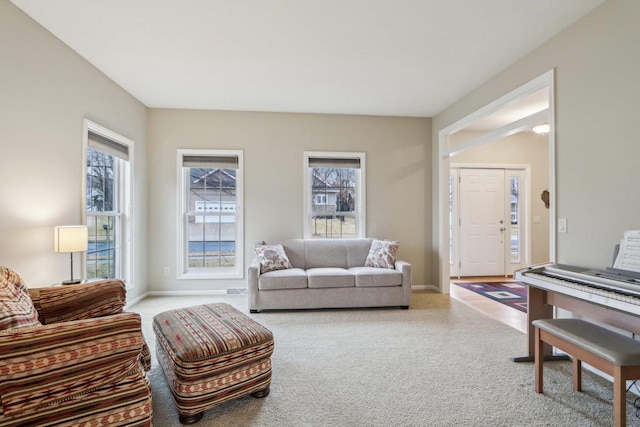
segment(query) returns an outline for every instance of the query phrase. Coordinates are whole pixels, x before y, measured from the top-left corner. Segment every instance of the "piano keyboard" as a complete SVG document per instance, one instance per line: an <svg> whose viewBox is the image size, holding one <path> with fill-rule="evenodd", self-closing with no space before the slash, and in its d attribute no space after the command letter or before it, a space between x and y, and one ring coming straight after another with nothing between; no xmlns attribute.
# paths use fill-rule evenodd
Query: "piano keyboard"
<svg viewBox="0 0 640 427"><path fill-rule="evenodd" d="M623 277L619 280L610 274L606 276L596 271L576 268L578 267L550 264L545 266L529 268L516 271L515 278L535 287L567 295L590 302L623 311L640 315L640 284L634 280Z"/></svg>
<svg viewBox="0 0 640 427"><path fill-rule="evenodd" d="M514 275L515 279L525 283L529 286L527 320L528 324L527 333L527 356L513 359L520 361L532 361L535 351L534 329L531 322L537 319L550 318L558 315L564 317L564 313L554 312L555 308L563 309L592 321L608 325L640 336L640 275L636 275L611 271L592 270L568 265L549 263L517 270Z"/></svg>
<svg viewBox="0 0 640 427"><path fill-rule="evenodd" d="M640 305L640 294L636 293L632 293L626 290L618 289L614 289L587 282L581 282L575 279L559 278L551 275L535 273L526 273L525 276L535 278L556 285L585 292L604 297L637 305Z"/></svg>

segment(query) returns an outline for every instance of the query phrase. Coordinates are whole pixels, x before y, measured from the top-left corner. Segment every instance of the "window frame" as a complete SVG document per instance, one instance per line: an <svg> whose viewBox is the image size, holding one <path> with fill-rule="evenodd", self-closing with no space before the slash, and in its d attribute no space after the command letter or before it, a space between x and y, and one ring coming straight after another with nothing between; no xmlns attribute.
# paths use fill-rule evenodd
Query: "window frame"
<svg viewBox="0 0 640 427"><path fill-rule="evenodd" d="M116 223L115 227L118 236L113 239L120 244L116 248L114 259L116 264L115 273L117 278L125 282L127 289L135 288L134 278L133 241L134 230L133 223L133 196L135 145L134 141L87 119L83 119L82 175L81 189L82 193L81 210L81 220L83 224L87 224L88 216L98 216L98 215L88 214L86 196L87 187L86 183L87 175L87 153L89 148L89 132L104 137L121 145L127 147L128 155L128 160L115 156L116 163L115 172L117 176L116 181L118 185L115 202L118 206L115 211L100 212L99 215L113 217ZM85 250L81 258L81 273L83 280L87 280L87 255Z"/></svg>
<svg viewBox="0 0 640 427"><path fill-rule="evenodd" d="M360 163L360 167L356 175L356 203L353 215L350 214L346 216L353 216L356 222L356 238L362 238L366 237L366 154L363 152L329 152L305 151L303 155L303 235L305 239L310 239L314 238L311 233L311 221L313 213L312 207L313 197L311 186L312 181L310 159L314 158L346 160L347 159L358 159Z"/></svg>
<svg viewBox="0 0 640 427"><path fill-rule="evenodd" d="M244 279L244 213L243 209L244 193L244 179L243 150L201 149L177 149L177 156L177 262L177 280L224 279ZM186 217L187 213L188 191L185 191L187 174L183 166L183 160L185 156L201 157L238 157L238 168L236 172L235 247L236 262L234 268L203 268L198 271L189 271L187 258L188 254L188 241L186 228L187 224ZM215 213L225 213L222 208ZM206 213L206 204L204 211Z"/></svg>
<svg viewBox="0 0 640 427"><path fill-rule="evenodd" d="M530 264L531 254L529 217L530 213L530 201L529 197L531 181L530 176L530 169L528 165L527 167L509 168L505 168L505 197L511 197L511 181L514 177L518 179L518 223L518 237L517 239L518 259L512 259L511 248L512 227L511 218L511 200L505 213L505 217L510 219L505 221L509 231L506 235L509 241L508 250L505 250L505 264L508 275L512 270L516 270Z"/></svg>

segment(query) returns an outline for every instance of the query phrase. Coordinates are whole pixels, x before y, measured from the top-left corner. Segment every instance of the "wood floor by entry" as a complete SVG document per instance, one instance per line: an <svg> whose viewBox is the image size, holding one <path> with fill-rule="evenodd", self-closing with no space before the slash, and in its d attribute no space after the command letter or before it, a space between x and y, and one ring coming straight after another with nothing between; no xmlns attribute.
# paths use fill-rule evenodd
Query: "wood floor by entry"
<svg viewBox="0 0 640 427"><path fill-rule="evenodd" d="M453 281L460 282L503 282L512 280L512 278L498 277L466 277L461 279L452 278L450 289L450 296L466 304L480 312L486 315L502 322L524 333L527 331L527 314L514 309L456 285Z"/></svg>

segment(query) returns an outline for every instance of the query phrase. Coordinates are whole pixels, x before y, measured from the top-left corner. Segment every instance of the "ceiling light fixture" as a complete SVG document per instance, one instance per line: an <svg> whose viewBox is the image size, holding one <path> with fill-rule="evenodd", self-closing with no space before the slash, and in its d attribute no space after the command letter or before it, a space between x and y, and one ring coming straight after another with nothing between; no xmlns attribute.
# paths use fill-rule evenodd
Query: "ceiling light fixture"
<svg viewBox="0 0 640 427"><path fill-rule="evenodd" d="M532 129L535 133L540 134L545 134L549 133L550 127L549 123L544 123L533 127Z"/></svg>

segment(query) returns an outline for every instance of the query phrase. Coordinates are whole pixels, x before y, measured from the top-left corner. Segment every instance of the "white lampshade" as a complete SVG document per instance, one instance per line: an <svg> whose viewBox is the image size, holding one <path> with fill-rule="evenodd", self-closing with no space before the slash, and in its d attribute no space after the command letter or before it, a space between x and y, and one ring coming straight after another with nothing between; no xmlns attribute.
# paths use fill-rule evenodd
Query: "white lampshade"
<svg viewBox="0 0 640 427"><path fill-rule="evenodd" d="M54 231L55 235L55 252L78 252L87 250L88 246L88 230L86 225L76 225L74 226L57 226Z"/></svg>

